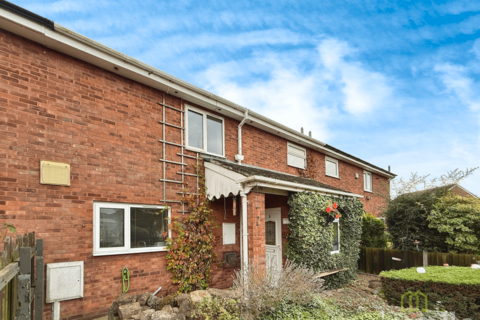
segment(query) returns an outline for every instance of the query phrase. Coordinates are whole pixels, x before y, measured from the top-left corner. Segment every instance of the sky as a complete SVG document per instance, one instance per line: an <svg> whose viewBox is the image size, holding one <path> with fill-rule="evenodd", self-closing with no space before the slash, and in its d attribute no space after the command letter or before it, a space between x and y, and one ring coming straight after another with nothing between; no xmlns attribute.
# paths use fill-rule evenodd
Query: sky
<svg viewBox="0 0 480 320"><path fill-rule="evenodd" d="M436 177L456 168L463 170L480 166L480 1L343 1L339 0L305 1L243 1L81 0L9 0L16 4L175 76L273 119L296 130L312 131L313 137L383 168L390 166L393 173L408 178L411 172ZM480 169L461 184L472 192L480 196Z"/></svg>

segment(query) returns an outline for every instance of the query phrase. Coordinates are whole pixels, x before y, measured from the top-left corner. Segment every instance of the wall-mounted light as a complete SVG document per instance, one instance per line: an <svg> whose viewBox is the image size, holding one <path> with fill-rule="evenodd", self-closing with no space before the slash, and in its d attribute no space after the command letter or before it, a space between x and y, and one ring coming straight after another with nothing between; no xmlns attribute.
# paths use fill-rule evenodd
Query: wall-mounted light
<svg viewBox="0 0 480 320"><path fill-rule="evenodd" d="M367 196L366 199L369 200L371 199L371 196Z"/></svg>
<svg viewBox="0 0 480 320"><path fill-rule="evenodd" d="M355 173L355 179L358 179L359 177L358 173Z"/></svg>

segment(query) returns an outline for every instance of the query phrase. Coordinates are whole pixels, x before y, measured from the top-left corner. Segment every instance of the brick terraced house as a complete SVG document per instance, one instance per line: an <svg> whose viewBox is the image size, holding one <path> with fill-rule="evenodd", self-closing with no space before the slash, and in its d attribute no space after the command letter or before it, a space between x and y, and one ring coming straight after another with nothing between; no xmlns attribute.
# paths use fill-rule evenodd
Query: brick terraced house
<svg viewBox="0 0 480 320"><path fill-rule="evenodd" d="M233 270L241 265L235 261L281 261L288 229L288 193L306 190L334 196L358 197L363 203L366 211L376 213L383 200L372 195L374 188L387 184L394 174L170 75L5 1L0 1L0 222L13 222L21 232L34 231L44 242L45 263L84 261L84 298L61 302L61 316L66 319L91 319L106 312L108 307L121 291L121 269L127 267L130 271L130 293L153 292L160 286L167 290L172 287L169 273L166 269L164 232L168 231L167 218L184 214L185 208L179 200L183 181L194 187L199 181L192 166L203 160L208 194L217 224L215 253L231 264L213 266L211 287L224 288L231 286ZM51 305L45 304L45 319L51 319ZM332 253L342 250L338 242Z"/></svg>

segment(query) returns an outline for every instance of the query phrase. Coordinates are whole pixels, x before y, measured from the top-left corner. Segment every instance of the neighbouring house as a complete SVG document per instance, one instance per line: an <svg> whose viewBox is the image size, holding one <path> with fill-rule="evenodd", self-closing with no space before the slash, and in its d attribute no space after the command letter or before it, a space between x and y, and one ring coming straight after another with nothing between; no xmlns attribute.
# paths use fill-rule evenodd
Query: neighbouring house
<svg viewBox="0 0 480 320"><path fill-rule="evenodd" d="M185 214L185 207L179 202L183 181L195 187L199 181L192 166L204 160L206 185L216 222L222 227L215 230L217 256L226 258L227 264L213 267L212 287L225 288L231 286L233 270L241 265L238 261L262 261L268 255L281 261L283 249L282 241L288 233L288 196L290 192L309 191L328 195L360 198L368 212L376 213L383 200L372 195L374 188L387 184L394 174L315 139L154 68L8 2L0 2L0 220L14 223L20 232L33 231L44 240L45 263L84 261L84 298L61 302L62 319L90 319L106 312L107 308L122 291L121 270L126 266L130 271L130 293L153 292L161 285L166 292L171 286L170 274L166 269L164 232L168 232L167 218ZM341 250L341 235L332 252ZM45 316L49 320L51 305L45 305Z"/></svg>
<svg viewBox="0 0 480 320"><path fill-rule="evenodd" d="M446 188L451 192L456 195L463 197L473 197L478 198L478 196L477 196L463 187L458 184L449 184L451 185L446 185ZM417 191L410 193L406 193L406 195L411 194L419 194L428 192L432 192L432 193L439 188L444 188L442 187L437 187L433 188Z"/></svg>

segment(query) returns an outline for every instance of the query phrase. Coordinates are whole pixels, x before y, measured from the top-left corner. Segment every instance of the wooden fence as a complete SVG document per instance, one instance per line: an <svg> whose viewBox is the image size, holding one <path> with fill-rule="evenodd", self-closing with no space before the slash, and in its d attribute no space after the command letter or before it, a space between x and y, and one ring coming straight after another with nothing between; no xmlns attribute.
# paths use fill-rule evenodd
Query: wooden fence
<svg viewBox="0 0 480 320"><path fill-rule="evenodd" d="M370 248L362 247L360 253L359 262L358 260L359 270L362 272L373 274L379 274L381 271L396 270L404 268L417 267L424 266L424 255L422 251L408 251L378 248ZM480 255L443 253L433 252L428 252L427 265L434 265L441 266L447 262L450 266L471 266L471 264L480 261Z"/></svg>
<svg viewBox="0 0 480 320"><path fill-rule="evenodd" d="M23 235L17 235L15 241L10 237L4 238L4 251L0 253L0 319L5 320L39 320L43 319L44 286L43 239L35 240L35 233L30 233ZM35 277L34 270L37 272Z"/></svg>

